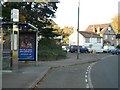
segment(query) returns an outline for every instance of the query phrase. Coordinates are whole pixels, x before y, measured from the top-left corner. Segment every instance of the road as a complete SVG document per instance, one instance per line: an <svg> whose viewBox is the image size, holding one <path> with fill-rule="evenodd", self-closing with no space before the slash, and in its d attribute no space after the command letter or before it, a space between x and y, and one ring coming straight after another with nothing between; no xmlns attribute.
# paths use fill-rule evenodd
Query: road
<svg viewBox="0 0 120 90"><path fill-rule="evenodd" d="M84 76L85 78L85 73L86 69L89 64L85 64L83 65L67 66L66 67L56 68L51 71L47 76L40 84L38 87L39 88L85 88L86 86L85 80Z"/></svg>
<svg viewBox="0 0 120 90"><path fill-rule="evenodd" d="M118 56L116 55L112 55L109 57L103 58L102 60L93 65L92 69L91 70L91 80L94 88L118 88Z"/></svg>
<svg viewBox="0 0 120 90"><path fill-rule="evenodd" d="M53 68L46 76L37 86L37 88L92 88L117 88L118 82L118 59L117 55L109 55L99 54L95 56L94 55L94 59L102 59L97 62L92 63L88 63L75 65L62 67L57 68ZM87 59L92 58L90 57L92 56L88 55ZM86 54L83 55L86 57Z"/></svg>

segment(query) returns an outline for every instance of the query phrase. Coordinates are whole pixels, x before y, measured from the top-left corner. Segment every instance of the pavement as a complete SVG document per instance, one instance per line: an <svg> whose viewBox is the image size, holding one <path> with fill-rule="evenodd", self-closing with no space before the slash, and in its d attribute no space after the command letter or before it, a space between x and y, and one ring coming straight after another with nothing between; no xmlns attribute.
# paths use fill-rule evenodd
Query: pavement
<svg viewBox="0 0 120 90"><path fill-rule="evenodd" d="M79 64L88 63L100 60L101 57L97 57L99 56L96 54L80 54L79 60L78 58L77 60L77 55L75 54L68 53L67 57L66 59L62 59L57 61L40 61L36 64L35 62L24 63L20 63L18 69L14 70L7 70L2 72L2 88L34 88L37 83L44 78L45 75L49 73L49 71L53 68L66 66L70 65L74 65Z"/></svg>

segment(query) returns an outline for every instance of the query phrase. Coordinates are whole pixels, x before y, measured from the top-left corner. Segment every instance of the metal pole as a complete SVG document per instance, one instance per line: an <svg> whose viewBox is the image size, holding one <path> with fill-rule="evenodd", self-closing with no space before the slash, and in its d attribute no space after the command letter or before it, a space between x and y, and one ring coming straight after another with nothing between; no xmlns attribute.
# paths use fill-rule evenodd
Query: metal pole
<svg viewBox="0 0 120 90"><path fill-rule="evenodd" d="M0 40L1 38L0 45L0 73L1 71L0 76L0 80L1 78L0 83L0 89L2 90L2 67L3 55L3 32L1 22L3 21L0 21Z"/></svg>
<svg viewBox="0 0 120 90"><path fill-rule="evenodd" d="M13 30L8 27L8 30L10 34L10 68L12 71L12 53L11 44L12 46L11 42L12 44L11 36L12 38L11 34L11 30Z"/></svg>
<svg viewBox="0 0 120 90"><path fill-rule="evenodd" d="M12 70L18 70L18 44L19 40L18 42L19 39L18 38L19 32L17 23L13 23L13 27L12 36ZM16 35L17 35L17 36L16 37Z"/></svg>
<svg viewBox="0 0 120 90"><path fill-rule="evenodd" d="M36 60L36 66L38 66L38 30L36 33L36 58L35 56Z"/></svg>
<svg viewBox="0 0 120 90"><path fill-rule="evenodd" d="M77 47L78 45L77 50L78 48L77 53L77 59L79 59L80 48L79 45L79 10L80 4L80 0L78 2L78 23L77 27L78 25L77 30Z"/></svg>
<svg viewBox="0 0 120 90"><path fill-rule="evenodd" d="M0 45L0 89L2 90L2 66L3 54L2 55L3 49L3 37L2 24L2 4L0 2L0 13L1 11L0 16L0 40L1 38Z"/></svg>

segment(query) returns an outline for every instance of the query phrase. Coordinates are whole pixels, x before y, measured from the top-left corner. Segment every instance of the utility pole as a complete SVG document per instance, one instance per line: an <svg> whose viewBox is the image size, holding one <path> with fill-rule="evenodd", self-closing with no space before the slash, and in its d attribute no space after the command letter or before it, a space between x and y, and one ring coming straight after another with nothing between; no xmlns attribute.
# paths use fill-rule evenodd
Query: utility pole
<svg viewBox="0 0 120 90"><path fill-rule="evenodd" d="M2 90L2 65L3 55L2 51L3 53L3 35L2 24L2 20L0 20L0 80L1 78L0 83L0 89Z"/></svg>
<svg viewBox="0 0 120 90"><path fill-rule="evenodd" d="M79 12L80 4L80 0L78 2L78 23L77 27L78 25L77 30L77 50L78 48L77 53L77 59L79 59L80 50L79 43Z"/></svg>

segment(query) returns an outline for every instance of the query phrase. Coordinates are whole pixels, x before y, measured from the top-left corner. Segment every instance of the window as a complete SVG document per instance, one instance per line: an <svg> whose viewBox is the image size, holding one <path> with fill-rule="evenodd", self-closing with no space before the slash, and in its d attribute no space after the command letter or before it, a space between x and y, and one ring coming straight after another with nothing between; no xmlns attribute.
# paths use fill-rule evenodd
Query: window
<svg viewBox="0 0 120 90"><path fill-rule="evenodd" d="M101 38L97 38L97 43L101 43Z"/></svg>
<svg viewBox="0 0 120 90"><path fill-rule="evenodd" d="M90 38L86 38L85 41L85 43L90 43Z"/></svg>
<svg viewBox="0 0 120 90"><path fill-rule="evenodd" d="M108 35L104 35L104 39L108 39Z"/></svg>
<svg viewBox="0 0 120 90"><path fill-rule="evenodd" d="M111 29L110 25L108 28L109 32Z"/></svg>
<svg viewBox="0 0 120 90"><path fill-rule="evenodd" d="M116 39L115 38L114 34L113 36L112 34L112 40Z"/></svg>
<svg viewBox="0 0 120 90"><path fill-rule="evenodd" d="M100 32L101 32L103 28L100 28Z"/></svg>
<svg viewBox="0 0 120 90"><path fill-rule="evenodd" d="M96 34L97 30L95 27L95 32Z"/></svg>

